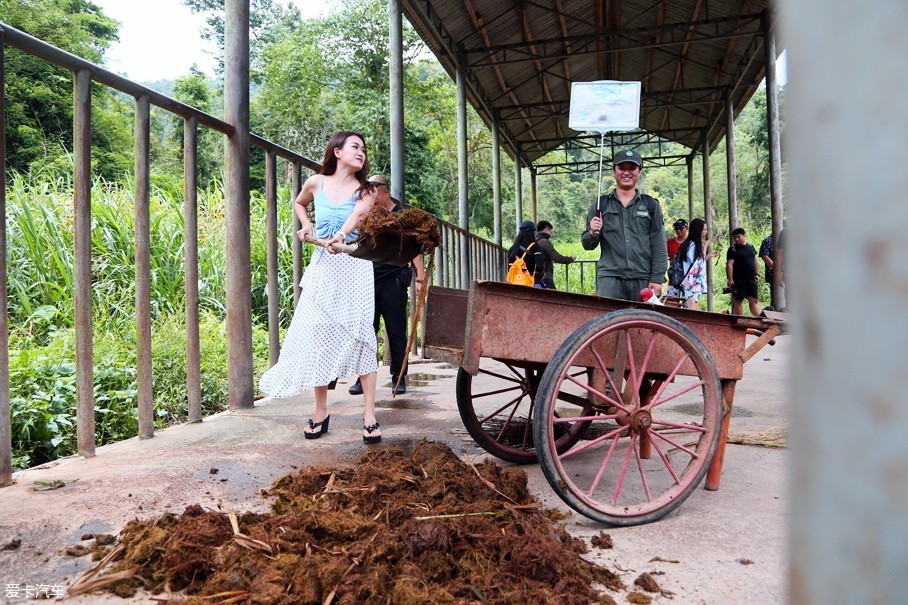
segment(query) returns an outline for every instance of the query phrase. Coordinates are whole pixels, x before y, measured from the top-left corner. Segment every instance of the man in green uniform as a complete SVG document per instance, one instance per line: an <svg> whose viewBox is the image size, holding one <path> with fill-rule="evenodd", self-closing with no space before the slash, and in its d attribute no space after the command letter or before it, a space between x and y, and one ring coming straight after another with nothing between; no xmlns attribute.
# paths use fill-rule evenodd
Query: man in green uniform
<svg viewBox="0 0 908 605"><path fill-rule="evenodd" d="M597 293L602 296L640 302L640 290L649 287L659 296L668 264L661 208L655 199L637 191L636 186L642 170L642 158L635 150L625 150L614 156L614 176L617 189L599 198L589 210L586 229L581 236L581 244L589 251L601 245L600 257L597 264Z"/></svg>

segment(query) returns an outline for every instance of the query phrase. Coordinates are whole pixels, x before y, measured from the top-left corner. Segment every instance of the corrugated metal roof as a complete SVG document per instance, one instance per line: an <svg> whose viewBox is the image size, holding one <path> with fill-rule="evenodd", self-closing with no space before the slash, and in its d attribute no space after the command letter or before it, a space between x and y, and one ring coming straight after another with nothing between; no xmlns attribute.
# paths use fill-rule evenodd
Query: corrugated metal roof
<svg viewBox="0 0 908 605"><path fill-rule="evenodd" d="M764 77L763 19L770 0L402 0L402 11L453 79L457 63L466 68L467 96L488 126L497 119L506 152L513 158L517 149L528 164L581 134L568 127L571 82L607 80L641 81L642 87L640 126L643 130L694 149L700 148L705 134L712 149L724 135L725 97L729 95L737 116Z"/></svg>

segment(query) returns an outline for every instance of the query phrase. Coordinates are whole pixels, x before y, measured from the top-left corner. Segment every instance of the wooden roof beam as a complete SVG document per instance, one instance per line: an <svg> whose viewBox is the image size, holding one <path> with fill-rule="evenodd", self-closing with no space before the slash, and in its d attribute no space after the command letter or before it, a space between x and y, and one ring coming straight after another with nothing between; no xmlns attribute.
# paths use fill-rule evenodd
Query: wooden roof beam
<svg viewBox="0 0 908 605"><path fill-rule="evenodd" d="M696 26L692 24L688 30L685 43L682 47L678 61L676 71L672 88L674 89L678 87L682 76L684 64L689 46L689 42L696 30ZM697 0L691 20L692 22L696 22L703 5L703 0ZM666 108L660 127L664 128L668 123L671 107Z"/></svg>

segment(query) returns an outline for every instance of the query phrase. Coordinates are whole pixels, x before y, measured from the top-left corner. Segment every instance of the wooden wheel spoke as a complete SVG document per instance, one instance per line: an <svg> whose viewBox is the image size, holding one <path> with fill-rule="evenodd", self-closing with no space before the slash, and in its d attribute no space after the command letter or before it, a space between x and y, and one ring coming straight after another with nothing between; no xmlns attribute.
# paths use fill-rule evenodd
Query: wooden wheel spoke
<svg viewBox="0 0 908 605"><path fill-rule="evenodd" d="M478 419L481 426L491 419L496 417L503 411L509 407L513 406L514 408L509 415L509 420L514 414L519 406L519 402L523 399L525 392L522 392L519 396L511 400L483 418Z"/></svg>
<svg viewBox="0 0 908 605"><path fill-rule="evenodd" d="M680 480L668 457L659 446L657 442L652 439L651 431L648 428L647 433L650 437L650 441L674 480L676 484L680 484Z"/></svg>
<svg viewBox="0 0 908 605"><path fill-rule="evenodd" d="M670 401L695 389L702 386L705 382L701 380L682 389L663 399L658 398L661 393L664 389L660 388L659 392L653 400L645 409L651 410L652 409Z"/></svg>
<svg viewBox="0 0 908 605"><path fill-rule="evenodd" d="M659 398L670 383L674 380L683 364L691 357L686 352L680 359L669 375L665 380L656 393L653 398L652 401L645 409L651 409L658 402Z"/></svg>
<svg viewBox="0 0 908 605"><path fill-rule="evenodd" d="M505 388L481 393L476 393L472 395L472 399L477 399L502 393L514 391L519 389L524 395L527 392L522 385L515 385L510 387Z"/></svg>
<svg viewBox="0 0 908 605"><path fill-rule="evenodd" d="M626 452L612 500L612 506L616 505L626 476L632 450L635 450L638 436L638 433L631 431L630 436L630 443Z"/></svg>
<svg viewBox="0 0 908 605"><path fill-rule="evenodd" d="M649 436L655 436L661 439L674 447L679 450L683 451L689 455L693 458L697 459L700 456L696 452L681 444L669 438L665 435L658 431L648 431ZM652 442L655 444L655 441Z"/></svg>
<svg viewBox="0 0 908 605"><path fill-rule="evenodd" d="M517 377L500 374L484 368L480 368L478 373L480 373L496 377L506 381L513 382L519 384L523 384L524 380L523 377L517 376Z"/></svg>
<svg viewBox="0 0 908 605"><path fill-rule="evenodd" d="M629 378L628 383L632 388L632 399L633 407L637 408L640 406L638 389L636 367L632 339L631 334L631 330L624 331L626 344L627 355L627 359L629 366Z"/></svg>
<svg viewBox="0 0 908 605"><path fill-rule="evenodd" d="M653 419L651 424L655 425L666 426L681 429L703 433L707 431L704 427L685 423L672 421Z"/></svg>
<svg viewBox="0 0 908 605"><path fill-rule="evenodd" d="M605 455L592 484L587 494L588 498L592 496L599 484L606 469L617 444L620 434L616 433L613 438L613 442Z"/></svg>
<svg viewBox="0 0 908 605"><path fill-rule="evenodd" d="M573 448L559 456L563 460L575 455L603 442L611 438L617 438L627 427L618 427L618 428L608 433L593 439L581 446Z"/></svg>
<svg viewBox="0 0 908 605"><path fill-rule="evenodd" d="M636 459L638 469L640 473L641 480L644 490L646 497L647 502L652 502L652 497L650 493L649 486L646 478L646 474L642 464L642 460L640 455L639 448L632 448Z"/></svg>
<svg viewBox="0 0 908 605"><path fill-rule="evenodd" d="M656 337L656 332L651 330L651 335L641 367L640 365L638 380L634 382L634 392L639 394L639 392L646 375L646 371L653 353Z"/></svg>
<svg viewBox="0 0 908 605"><path fill-rule="evenodd" d="M630 410L624 403L614 399L590 385L579 381L572 377L568 376L567 379L586 390L590 393L602 399L626 413L630 413ZM617 392L613 390L612 393Z"/></svg>

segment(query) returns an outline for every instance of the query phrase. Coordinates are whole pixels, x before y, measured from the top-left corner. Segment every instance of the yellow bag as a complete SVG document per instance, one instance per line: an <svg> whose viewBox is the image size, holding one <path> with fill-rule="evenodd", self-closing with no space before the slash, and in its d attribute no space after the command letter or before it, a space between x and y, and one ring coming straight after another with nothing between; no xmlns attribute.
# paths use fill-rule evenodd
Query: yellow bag
<svg viewBox="0 0 908 605"><path fill-rule="evenodd" d="M531 287L534 287L534 278L532 273L528 270L524 259L526 255L535 243L531 243L527 248L523 255L517 258L510 264L506 279L507 283Z"/></svg>

